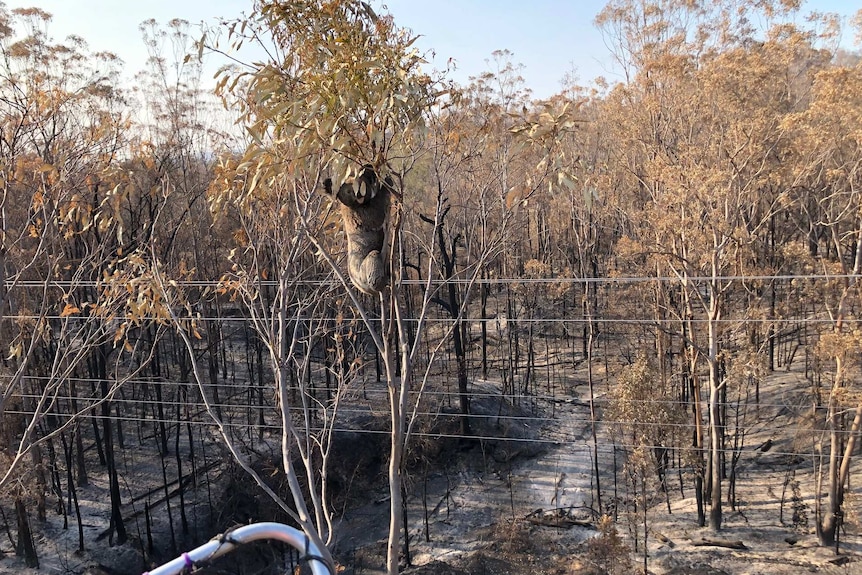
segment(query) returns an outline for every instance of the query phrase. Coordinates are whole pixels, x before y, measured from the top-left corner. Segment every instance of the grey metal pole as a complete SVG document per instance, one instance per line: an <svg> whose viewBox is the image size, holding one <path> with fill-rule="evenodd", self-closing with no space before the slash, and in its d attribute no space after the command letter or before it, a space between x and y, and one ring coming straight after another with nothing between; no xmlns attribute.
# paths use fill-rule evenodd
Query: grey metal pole
<svg viewBox="0 0 862 575"><path fill-rule="evenodd" d="M283 524L271 522L262 522L241 527L219 536L171 561L142 575L179 575L186 569L190 570L199 563L207 562L231 551L243 544L260 540L277 540L288 544L305 554L304 559L309 560L313 575L332 575L332 570L324 561L318 548L302 531Z"/></svg>

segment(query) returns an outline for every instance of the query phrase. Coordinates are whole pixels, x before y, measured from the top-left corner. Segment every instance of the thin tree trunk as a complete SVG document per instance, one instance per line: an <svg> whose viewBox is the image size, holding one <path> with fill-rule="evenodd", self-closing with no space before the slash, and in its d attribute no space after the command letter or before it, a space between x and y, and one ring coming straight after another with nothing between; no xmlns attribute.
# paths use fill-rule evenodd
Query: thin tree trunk
<svg viewBox="0 0 862 575"><path fill-rule="evenodd" d="M127 535L121 509L121 495L118 474L114 454L113 433L110 402L104 401L101 406L104 446L106 464L109 477L109 484L111 515L110 529L117 534L117 545L123 545L127 540ZM108 389L106 355L105 345L101 345L96 351L96 363L103 398L108 398Z"/></svg>
<svg viewBox="0 0 862 575"><path fill-rule="evenodd" d="M16 548L16 555L23 557L28 567L38 569L39 567L39 562L30 526L29 518L24 500L20 496L15 498L15 505L18 533L18 540Z"/></svg>
<svg viewBox="0 0 862 575"><path fill-rule="evenodd" d="M61 434L61 440L63 445L67 470L67 480L69 495L69 507L74 507L77 524L78 538L79 546L77 550L79 554L83 553L85 549L83 527L76 487L74 483L72 468L72 446L68 445L65 434Z"/></svg>
<svg viewBox="0 0 862 575"><path fill-rule="evenodd" d="M593 461L596 490L597 509L600 514L602 513L602 501L600 475L598 447L597 432L597 417L595 407L595 398L593 372L593 347L594 331L592 327L592 321L591 318L589 322L590 326L587 349L587 358L588 380L590 399L590 415L591 433L593 444Z"/></svg>
<svg viewBox="0 0 862 575"><path fill-rule="evenodd" d="M717 328L717 322L720 318L715 286L711 287L710 319L708 323L709 367L709 420L711 485L710 489L711 507L709 517L709 525L712 530L720 531L722 523L722 445L723 439L721 409L721 393L723 386L721 379L719 360L719 348Z"/></svg>

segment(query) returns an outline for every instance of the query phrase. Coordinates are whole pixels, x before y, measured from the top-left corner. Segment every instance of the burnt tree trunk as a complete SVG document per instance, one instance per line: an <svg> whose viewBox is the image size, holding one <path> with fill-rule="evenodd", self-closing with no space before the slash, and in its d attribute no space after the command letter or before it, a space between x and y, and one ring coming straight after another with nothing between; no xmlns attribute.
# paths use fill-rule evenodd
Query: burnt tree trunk
<svg viewBox="0 0 862 575"><path fill-rule="evenodd" d="M39 569L39 561L30 527L29 518L24 500L20 496L15 498L15 505L18 533L18 539L16 547L16 555L23 557L26 565L31 568Z"/></svg>
<svg viewBox="0 0 862 575"><path fill-rule="evenodd" d="M101 413L104 451L106 466L109 478L110 505L111 509L110 516L110 533L109 542L113 543L112 538L113 533L117 534L116 544L120 545L124 544L128 538L122 514L122 504L118 473L115 459L114 444L114 432L111 411L111 404L107 399L109 395L109 386L107 376L107 361L108 347L104 343L96 349L95 365L96 377L100 382L102 397L105 401L101 405Z"/></svg>
<svg viewBox="0 0 862 575"><path fill-rule="evenodd" d="M448 246L446 240L444 232L445 219L451 206L445 205L439 213L439 218L435 221L425 216L420 216L423 221L436 225L435 233L437 240L441 258L441 273L447 287L447 301L437 300L437 303L447 311L453 319L452 340L456 359L460 418L460 433L466 436L471 434L471 430L469 418L470 412L466 352L464 341L464 324L461 312L461 299L454 281L456 275L457 245L460 240L460 235L455 235ZM443 206L448 202L441 197L443 193L438 183L438 205Z"/></svg>

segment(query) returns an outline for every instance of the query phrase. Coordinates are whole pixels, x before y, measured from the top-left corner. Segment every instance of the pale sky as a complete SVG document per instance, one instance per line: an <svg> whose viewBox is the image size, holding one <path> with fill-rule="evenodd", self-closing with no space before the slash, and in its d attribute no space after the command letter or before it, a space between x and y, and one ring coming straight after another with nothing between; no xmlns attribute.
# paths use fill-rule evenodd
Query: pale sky
<svg viewBox="0 0 862 575"><path fill-rule="evenodd" d="M488 62L494 50L509 49L514 63L524 65L522 75L536 97L547 97L559 91L563 77L574 70L582 84L589 84L596 76L604 76L613 81L619 79L611 55L593 21L606 1L599 0L371 0L375 9L386 4L398 24L422 36L418 45L424 51L432 49L436 55L431 64L444 69L449 58L453 58L458 66L452 77L460 83L466 83L468 78L489 70ZM203 21L213 24L218 17L232 19L250 10L253 0L2 0L9 9L36 6L54 15L49 31L55 40L61 40L71 33L80 36L87 41L92 51L110 51L124 59L127 79L145 67L146 52L137 26L151 17L164 24L174 18L186 19L193 25ZM847 17L862 7L862 0L807 0L802 11L837 12ZM843 45L850 47L853 41L848 30Z"/></svg>

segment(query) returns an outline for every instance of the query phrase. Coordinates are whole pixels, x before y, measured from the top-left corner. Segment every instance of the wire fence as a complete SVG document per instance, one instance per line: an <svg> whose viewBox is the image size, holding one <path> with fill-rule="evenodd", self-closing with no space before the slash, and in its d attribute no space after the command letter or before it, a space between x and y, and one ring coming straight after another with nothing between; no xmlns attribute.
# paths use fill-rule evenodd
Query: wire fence
<svg viewBox="0 0 862 575"><path fill-rule="evenodd" d="M437 449L445 454L431 465L451 466L465 447L477 446L473 464L496 466L512 495L515 475L534 490L530 477L551 473L550 484L570 473L568 498L587 506L600 481L614 513L637 509L627 461L649 461L656 478L653 501L670 501L672 480L690 498L697 479L708 482L711 417L718 413L719 454L733 479L723 489L736 501L736 487L764 471L780 494L782 510L796 496L790 483L806 476L805 498L814 499L817 469L823 469L833 447L843 449L859 436L852 424L862 364L851 349L841 392L835 385L835 366L818 345L836 324L832 282L856 281L852 275L686 277L693 298L706 297L703 285L721 283L774 285L774 295L743 288L719 317L709 317L703 307L685 311L645 305L631 295L650 283L677 291L681 277L458 279L432 282L432 288L486 286L484 312L475 291L459 317L436 305L425 318L403 317L412 337L423 336L413 359L406 448L413 478L426 474ZM398 373L387 383L383 359L365 330L381 328L377 317L367 327L346 305L286 326L273 308L250 309L226 296L208 306L190 306L182 311L195 324L129 328L130 347L111 341L118 319L100 333L99 318L65 313L62 303L4 318L35 342L25 361L9 355L0 371L1 432L7 439L6 457L27 448L27 437L46 440L47 487L61 504L69 499L82 468L99 475L114 464L113 481L121 485L124 509L139 531L157 530L159 518L140 517L141 510L171 519L172 506L221 513L231 522L248 520L232 514L235 493L253 489L247 476L236 479L238 459L251 466L276 489L284 479L281 461L285 418L298 434L287 442L315 451L326 445L332 482L349 491L362 473L382 475L360 452L384 462L390 442L390 387L404 383ZM35 468L31 456L20 458L18 485L33 485ZM710 328L721 333L719 354L710 365L704 338ZM186 280L176 287L214 294L219 282ZM82 286L98 290L100 283L58 282L50 287L73 295ZM841 320L848 333L859 328L855 301ZM631 371L643 355L650 359L647 379L637 380ZM266 340L277 327L293 337L285 347ZM807 301L795 290L801 284L824 295L820 302ZM22 293L44 288L40 282L17 282L10 288ZM406 298L421 291L426 282L404 281ZM562 299L550 293L561 283L575 288ZM452 340L454 329L460 330L464 352L459 356ZM115 494L90 488L90 497L114 500ZM277 282L261 281L258 287L278 290ZM720 384L710 399L710 376ZM187 345L179 336L179 328L191 337ZM311 292L316 283L295 282ZM421 320L426 332L414 333Z"/></svg>
<svg viewBox="0 0 862 575"><path fill-rule="evenodd" d="M796 359L796 350L770 351L784 369L764 370L766 349L762 341L757 352L760 364L748 366L744 376L723 374L721 430L725 453L756 452L763 438L781 435L786 441L769 451L771 455L819 458L830 441L847 441L857 431L827 419L832 371L814 360L818 326L834 326L835 319L825 307L820 312L802 304L793 315L765 317L738 303L721 317L650 318L655 311L634 307L612 310L607 302L594 312L623 317L594 317L580 312L574 303L560 311L548 305L534 305L533 312L505 315L514 308L497 300L495 317L477 316L475 304L459 318L467 336L466 355L459 360L439 333L416 358L416 372L428 376L414 387L411 417L422 423L413 429L413 438L565 445L591 443L598 453L641 448L694 449L691 439L707 422L705 389L708 370L701 356L693 371L684 355L685 338L693 336L667 326L724 326L732 335L725 340L729 355L749 328L756 327L776 344L804 350ZM282 407L276 397L272 359L253 348L261 345L251 320L235 302L224 302L224 315L192 315L202 330L212 330L217 335L196 341L192 357L180 358L189 351L164 335L154 356L162 371L133 376L84 376L85 366L61 375L30 372L16 381L2 412L29 420L39 408L46 422L68 421L79 415L131 425L215 427L214 413L229 433L279 434L282 408L312 436L328 432L386 436L387 429L367 429L356 423L370 413L386 423L388 392L380 374L380 358L371 356L360 329L347 347L355 362L347 370L332 359L330 334L306 345L307 367L296 370L290 385L296 402ZM624 285L726 282L793 284L856 280L856 275L736 275L709 277L524 278L460 279L430 282L436 289L449 284L506 287L570 284L614 290ZM645 393L619 394L619 377L641 346L652 345L661 334L677 338L676 349L668 351L666 372L655 371ZM540 331L533 327L558 325L597 329L592 356L585 355L586 333ZM18 323L30 320L69 321L67 314L26 313L13 317ZM177 288L215 290L219 281L181 281ZM541 433L495 435L489 422ZM99 288L99 282L53 282L52 287L67 291L83 287ZM453 326L453 319L442 314L422 318L426 326ZM344 322L344 316L314 317L324 331ZM494 415L460 407L488 402L499 407ZM200 382L192 378L189 362L197 362L208 376ZM439 422L466 422L475 429L468 434ZM20 281L11 289L43 289L43 283ZM466 387L457 385L458 361L465 363ZM855 407L848 402L834 417L851 417ZM493 339L479 341L477 332L484 324ZM106 377L112 380L109 398L101 390ZM843 324L851 328L860 320L849 314ZM259 281L259 287L279 287L276 281ZM430 346L440 344L442 352L431 358ZM406 286L424 286L427 282L408 280ZM106 400L111 409L93 411ZM13 376L0 375L0 386ZM421 318L405 317L414 326ZM620 416L623 401L628 418Z"/></svg>

